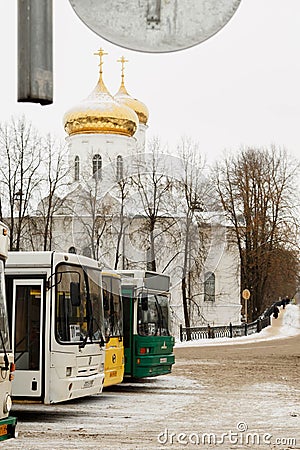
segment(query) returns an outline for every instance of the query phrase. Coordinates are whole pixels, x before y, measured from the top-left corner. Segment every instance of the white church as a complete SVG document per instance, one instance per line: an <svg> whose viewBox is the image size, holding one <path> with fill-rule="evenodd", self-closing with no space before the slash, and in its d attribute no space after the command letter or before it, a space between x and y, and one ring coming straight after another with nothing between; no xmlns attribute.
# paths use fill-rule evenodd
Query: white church
<svg viewBox="0 0 300 450"><path fill-rule="evenodd" d="M115 252L113 239L103 238L108 228L112 229L116 220L115 216L108 225L101 220L105 216L109 217L113 208L117 210L120 206L120 197L115 187L115 180L121 180L126 170L127 175L131 175L136 155L146 152L146 135L148 124L149 112L145 104L129 95L125 87L124 72L125 57L119 60L122 64L120 89L115 96L111 95L103 81L103 60L104 52L101 48L97 54L100 59L100 70L99 79L94 89L86 99L70 109L64 116L64 127L67 134L68 156L70 172L70 181L64 205L54 219L53 230L55 250L72 252L97 257L102 265L113 267L113 261ZM216 326L220 325L237 324L241 323L240 278L239 258L236 245L227 237L231 230L220 217L210 222L210 236L202 271L194 284L195 300L190 306L191 316L191 326L206 325ZM125 216L120 244L120 262L118 269L145 268L147 261L142 234L138 239L134 238L139 227L136 223L144 221L141 213L137 214L134 208L139 209L138 201L134 197L125 210ZM181 296L180 273L175 263L169 265L166 271L171 277L173 322L176 327L184 323ZM171 259L172 244L163 247L158 246L159 272L166 266L166 258ZM101 254L95 254L90 247L91 239L97 239L92 230L98 220L98 243L102 249ZM101 208L91 201L101 198ZM94 206L94 220L90 216L90 211ZM103 237L99 232L103 225ZM74 204L76 212L74 217Z"/></svg>

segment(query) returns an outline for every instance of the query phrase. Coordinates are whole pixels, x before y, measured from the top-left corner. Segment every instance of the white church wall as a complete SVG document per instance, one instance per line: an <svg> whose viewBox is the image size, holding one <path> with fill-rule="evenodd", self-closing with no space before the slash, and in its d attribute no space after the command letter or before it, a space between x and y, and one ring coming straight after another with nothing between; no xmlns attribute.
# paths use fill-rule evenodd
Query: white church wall
<svg viewBox="0 0 300 450"><path fill-rule="evenodd" d="M229 325L230 321L233 324L237 324L241 323L240 281L240 277L239 256L233 246L226 245L220 257L219 262L214 272L215 278L215 301L204 301L204 294L202 298L201 310L205 321L212 326L216 326Z"/></svg>
<svg viewBox="0 0 300 450"><path fill-rule="evenodd" d="M227 236L228 230L226 226L218 226L212 230L215 235L215 237L209 241L210 245L204 263L202 274L192 287L193 302L187 302L190 309L190 326L222 326L241 323L240 279L240 268L239 257L236 245L228 241ZM175 335L179 335L179 328L180 324L185 326L182 302L181 281L177 279L172 286L172 324ZM204 280L208 273L213 273L215 281L215 291L214 300L206 300L204 295L205 287Z"/></svg>
<svg viewBox="0 0 300 450"><path fill-rule="evenodd" d="M146 133L148 126L141 123L140 122L138 128L134 136L134 137L136 141L136 147L137 151L142 153L143 152L145 151L146 139Z"/></svg>
<svg viewBox="0 0 300 450"><path fill-rule="evenodd" d="M80 172L80 177L84 176L87 177L92 177L92 159L94 155L99 154L102 159L102 169L105 170L109 166L114 165L119 155L124 159L131 156L135 152L136 146L136 141L134 137L129 137L121 135L91 134L87 134L83 135L80 134L67 137L69 152L69 164L71 168L74 168L75 156L79 156Z"/></svg>

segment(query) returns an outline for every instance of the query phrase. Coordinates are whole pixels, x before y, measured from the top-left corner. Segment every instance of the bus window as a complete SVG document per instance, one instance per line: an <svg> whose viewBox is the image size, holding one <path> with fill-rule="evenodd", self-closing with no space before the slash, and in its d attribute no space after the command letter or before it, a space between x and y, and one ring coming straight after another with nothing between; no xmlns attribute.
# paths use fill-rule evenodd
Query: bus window
<svg viewBox="0 0 300 450"><path fill-rule="evenodd" d="M102 325L102 312L101 297L98 296L98 288L92 280L84 272L83 268L65 264L61 264L57 266L56 275L56 334L57 340L61 342L78 343L86 343L94 340L101 341L102 337L101 327ZM75 302L71 300L71 290L76 286L77 291L79 287L79 299ZM99 299L100 307L98 304Z"/></svg>
<svg viewBox="0 0 300 450"><path fill-rule="evenodd" d="M123 332L122 316L121 289L120 279L110 276L102 275L103 293L104 316L105 322L105 335L107 339L110 337L121 337Z"/></svg>
<svg viewBox="0 0 300 450"><path fill-rule="evenodd" d="M87 271L89 286L89 290L92 307L93 314L92 333L92 339L97 340L103 340L104 332L103 313L102 294L101 275L101 271L89 268L88 267Z"/></svg>
<svg viewBox="0 0 300 450"><path fill-rule="evenodd" d="M165 336L170 335L169 328L169 323L170 317L168 296L160 294L156 295L152 295L143 293L139 296L138 305L138 333L143 336ZM145 305L148 305L146 310ZM145 300L146 297L147 303Z"/></svg>
<svg viewBox="0 0 300 450"><path fill-rule="evenodd" d="M123 317L122 308L120 285L120 279L114 278L112 278L112 291L113 315L112 325L113 331L113 335L117 337L121 337L123 333L123 325L122 321Z"/></svg>
<svg viewBox="0 0 300 450"><path fill-rule="evenodd" d="M56 276L56 333L58 341L65 342L78 342L83 341L87 333L87 324L85 310L85 303L84 298L85 290L83 269L62 264L57 267ZM81 302L79 306L73 306L71 300L71 289L72 283L79 283L79 289Z"/></svg>
<svg viewBox="0 0 300 450"><path fill-rule="evenodd" d="M110 280L107 276L102 278L103 288L103 297L104 317L104 321L105 337L108 342L108 340L112 333L111 327L110 312L110 300L111 296L110 292L111 292L110 284Z"/></svg>

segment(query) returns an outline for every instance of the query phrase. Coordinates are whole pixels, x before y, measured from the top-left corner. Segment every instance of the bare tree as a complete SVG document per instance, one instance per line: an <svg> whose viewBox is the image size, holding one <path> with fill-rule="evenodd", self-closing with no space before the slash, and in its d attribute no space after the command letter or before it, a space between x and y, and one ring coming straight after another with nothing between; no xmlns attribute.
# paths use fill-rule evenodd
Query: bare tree
<svg viewBox="0 0 300 450"><path fill-rule="evenodd" d="M97 260L103 259L104 256L103 251L104 247L102 244L102 240L105 230L108 226L110 215L109 211L110 207L109 203L102 201L99 205L99 200L101 181L96 177L92 180L84 181L82 180L81 184L73 193L73 224L74 238L80 248L84 243L84 249L81 251L87 256L89 256ZM83 235L85 239L81 239ZM88 253L86 249L89 249Z"/></svg>
<svg viewBox="0 0 300 450"><path fill-rule="evenodd" d="M249 319L254 319L259 316L266 305L272 273L271 266L274 262L274 254L285 249L294 249L296 244L295 195L295 186L299 165L291 159L285 150L273 147L269 149L253 148L241 148L238 154L234 156L227 156L216 168L216 187L223 207L234 228L241 262L242 289L247 288L251 291L250 304L248 305Z"/></svg>
<svg viewBox="0 0 300 450"><path fill-rule="evenodd" d="M64 202L65 191L68 183L69 168L66 159L66 150L65 145L57 142L49 134L43 142L43 162L41 166L42 171L41 178L42 182L40 186L41 190L40 194L41 200L38 205L36 212L37 216L35 222L36 231L42 238L42 250L52 250L53 240L53 225L54 215L57 214L62 207Z"/></svg>
<svg viewBox="0 0 300 450"><path fill-rule="evenodd" d="M115 251L114 266L114 270L117 270L119 265L120 259L122 255L121 251L121 247L122 239L124 239L124 235L125 223L126 220L124 208L125 206L125 201L128 195L128 188L127 190L128 183L126 179L122 178L117 180L117 184L119 192L119 201L120 199L119 208L119 215L117 216L118 228L116 227L116 223L117 222L113 221L113 225L117 235Z"/></svg>
<svg viewBox="0 0 300 450"><path fill-rule="evenodd" d="M111 247L114 254L113 269L117 270L121 261L122 261L122 267L124 270L126 265L125 244L125 234L127 226L126 223L128 220L128 212L126 209L128 198L133 194L133 190L131 176L133 158L124 158L120 155L118 155L116 160L111 160L109 167L104 168L112 178L112 182L109 190L109 194L111 198L111 206L110 210L111 220L111 227L107 227L105 231L105 235L111 243ZM109 231L111 235L108 237Z"/></svg>
<svg viewBox="0 0 300 450"><path fill-rule="evenodd" d="M269 305L281 298L289 297L289 299L293 298L298 290L299 268L299 263L298 250L288 250L282 247L276 247L270 255L269 276L266 285L266 304Z"/></svg>
<svg viewBox="0 0 300 450"><path fill-rule="evenodd" d="M23 230L27 223L28 216L34 208L40 183L39 171L42 159L42 139L34 129L30 123L26 123L25 118L23 117L19 119L11 119L10 123L5 123L0 125L0 152L2 163L0 168L1 196L2 217L6 218L10 231L10 250L20 250L22 243Z"/></svg>
<svg viewBox="0 0 300 450"><path fill-rule="evenodd" d="M203 243L204 239L204 220L202 214L208 197L209 185L204 174L205 165L205 161L201 156L199 149L199 144L184 137L178 146L178 151L182 165L181 176L177 183L182 201L180 202L183 215L182 225L183 233L182 266L181 289L185 326L187 329L187 339L190 340L190 313L193 306L196 306L199 313L199 306L195 300L192 291L192 278L199 278L203 267L204 251L204 247Z"/></svg>
<svg viewBox="0 0 300 450"><path fill-rule="evenodd" d="M144 232L146 233L147 251L147 266L148 270L157 271L156 250L155 242L157 238L170 227L170 218L167 212L168 197L170 193L173 180L168 175L168 169L165 165L165 158L166 154L158 138L154 138L149 142L148 153L138 155L139 160L136 165L137 169L136 174L132 176L132 184L136 187L139 201L141 205L141 213L144 219L141 223L144 227ZM166 221L163 220L166 214L168 216ZM139 232L143 232L142 227Z"/></svg>

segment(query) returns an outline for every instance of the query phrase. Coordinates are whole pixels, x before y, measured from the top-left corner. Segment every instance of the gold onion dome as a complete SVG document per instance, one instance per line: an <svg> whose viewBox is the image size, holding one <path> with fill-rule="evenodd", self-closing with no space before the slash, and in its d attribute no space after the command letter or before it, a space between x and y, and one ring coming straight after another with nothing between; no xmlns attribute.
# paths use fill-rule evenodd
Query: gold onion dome
<svg viewBox="0 0 300 450"><path fill-rule="evenodd" d="M135 112L125 104L121 104L114 99L107 89L103 81L102 72L102 67L103 63L102 59L105 54L101 48L96 54L100 56L100 74L98 82L91 94L83 101L78 105L69 110L64 117L64 126L65 130L69 135L94 133L103 134L116 134L128 136L133 136L138 126L138 118Z"/></svg>
<svg viewBox="0 0 300 450"><path fill-rule="evenodd" d="M130 96L127 91L124 82L124 65L127 60L123 56L117 61L122 63L121 84L118 92L114 97L118 102L129 107L134 110L138 117L139 122L146 125L149 117L149 113L148 109L145 104L138 100Z"/></svg>

